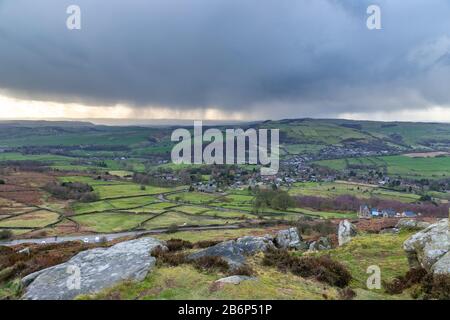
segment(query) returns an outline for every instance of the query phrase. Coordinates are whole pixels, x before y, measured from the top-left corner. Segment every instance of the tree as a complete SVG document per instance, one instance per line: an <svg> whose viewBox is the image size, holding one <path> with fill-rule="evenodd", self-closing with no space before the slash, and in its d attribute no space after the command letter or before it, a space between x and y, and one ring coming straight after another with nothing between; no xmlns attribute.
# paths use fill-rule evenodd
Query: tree
<svg viewBox="0 0 450 320"><path fill-rule="evenodd" d="M7 240L13 237L13 233L9 230L0 230L0 239L3 240Z"/></svg>
<svg viewBox="0 0 450 320"><path fill-rule="evenodd" d="M284 191L280 191L282 192L278 192L272 199L271 202L271 207L274 209L281 210L285 210L290 207L294 207L295 203L291 196L286 192Z"/></svg>
<svg viewBox="0 0 450 320"><path fill-rule="evenodd" d="M278 190L266 190L258 191L253 202L253 212L262 212L265 208L269 207L273 209L281 210L285 210L290 207L294 207L295 203L294 199L285 191L276 189Z"/></svg>

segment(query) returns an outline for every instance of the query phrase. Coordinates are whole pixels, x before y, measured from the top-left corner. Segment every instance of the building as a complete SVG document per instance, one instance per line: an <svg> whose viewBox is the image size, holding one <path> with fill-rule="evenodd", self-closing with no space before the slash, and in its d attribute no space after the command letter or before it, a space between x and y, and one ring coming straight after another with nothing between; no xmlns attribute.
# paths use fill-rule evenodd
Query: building
<svg viewBox="0 0 450 320"><path fill-rule="evenodd" d="M406 211L402 213L403 218L404 217L408 217L410 218L414 217L417 217L417 214L412 211Z"/></svg>
<svg viewBox="0 0 450 320"><path fill-rule="evenodd" d="M359 210L358 217L361 218L371 218L371 212L368 206L366 205L362 205Z"/></svg>
<svg viewBox="0 0 450 320"><path fill-rule="evenodd" d="M359 218L363 218L367 219L374 218L379 218L384 217L384 218L400 216L401 215L394 210L392 209L386 209L380 210L377 208L371 208L367 205L362 205L359 210L358 215Z"/></svg>
<svg viewBox="0 0 450 320"><path fill-rule="evenodd" d="M382 212L380 211L376 208L372 208L371 211L371 217L380 217L382 216Z"/></svg>
<svg viewBox="0 0 450 320"><path fill-rule="evenodd" d="M382 216L385 218L389 218L396 217L397 214L395 210L391 209L384 209L386 210L382 210Z"/></svg>

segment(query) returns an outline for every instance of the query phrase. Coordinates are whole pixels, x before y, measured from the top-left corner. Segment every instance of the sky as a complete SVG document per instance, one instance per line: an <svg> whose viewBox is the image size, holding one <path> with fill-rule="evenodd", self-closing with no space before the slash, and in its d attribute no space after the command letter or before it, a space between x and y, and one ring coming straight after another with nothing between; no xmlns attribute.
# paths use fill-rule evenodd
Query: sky
<svg viewBox="0 0 450 320"><path fill-rule="evenodd" d="M450 0L147 0L0 0L0 119L102 118L133 119L186 119L257 120L307 117L420 121L450 121ZM381 30L368 30L366 23L368 18L367 9L373 3L381 8ZM66 25L69 5L78 5L81 10L81 30L69 30Z"/></svg>

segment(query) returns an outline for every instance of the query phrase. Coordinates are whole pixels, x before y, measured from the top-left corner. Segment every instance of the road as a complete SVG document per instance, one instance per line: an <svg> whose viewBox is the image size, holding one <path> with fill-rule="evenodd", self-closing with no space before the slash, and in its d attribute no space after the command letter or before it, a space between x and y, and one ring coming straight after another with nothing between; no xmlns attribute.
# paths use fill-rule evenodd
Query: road
<svg viewBox="0 0 450 320"><path fill-rule="evenodd" d="M164 228L162 229L158 229L142 231L133 231L117 233L98 234L94 234L74 236L67 236L49 237L30 239L18 239L10 241L0 241L0 246L12 246L20 244L32 243L36 244L40 244L61 243L71 241L82 241L90 243L100 242L99 241L103 236L109 241L119 238L124 237L134 237L142 235L147 235L167 233L168 228ZM222 226L211 226L189 227L179 227L178 231L195 231L216 230L237 229L242 228L246 228L239 225L224 225Z"/></svg>

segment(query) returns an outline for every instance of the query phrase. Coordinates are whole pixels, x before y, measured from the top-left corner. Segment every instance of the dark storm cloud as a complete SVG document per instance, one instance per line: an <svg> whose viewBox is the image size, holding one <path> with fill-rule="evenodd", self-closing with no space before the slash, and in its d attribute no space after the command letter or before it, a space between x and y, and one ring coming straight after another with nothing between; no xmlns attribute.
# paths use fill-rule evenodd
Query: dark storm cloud
<svg viewBox="0 0 450 320"><path fill-rule="evenodd" d="M446 0L374 1L330 0L99 0L0 0L0 91L13 96L45 100L105 105L123 103L137 108L156 105L179 109L189 109L213 107L233 111L257 110L264 117L300 116L305 115L330 116L345 112L368 112L372 110L412 109L435 105L449 105L450 55L450 2ZM382 31L369 31L366 27L366 6L375 3L382 7ZM65 28L66 8L72 4L80 5L82 12L82 31L70 31Z"/></svg>

